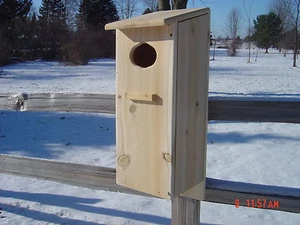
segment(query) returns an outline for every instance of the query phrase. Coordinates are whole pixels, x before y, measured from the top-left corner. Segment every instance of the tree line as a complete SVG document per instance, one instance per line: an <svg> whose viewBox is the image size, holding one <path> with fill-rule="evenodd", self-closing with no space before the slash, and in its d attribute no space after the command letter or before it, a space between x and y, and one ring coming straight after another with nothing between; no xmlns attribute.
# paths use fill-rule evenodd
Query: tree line
<svg viewBox="0 0 300 225"><path fill-rule="evenodd" d="M251 24L251 8L249 11L249 6L244 5L246 15L248 24L247 31L247 35L245 39L249 44L248 46L249 50L249 58L248 62L250 62L250 42L255 42L258 47L265 49L265 52L268 53L268 48L273 47L278 48L280 51L293 50L293 66L296 67L296 61L299 49L300 40L299 39L300 0L270 0L269 5L269 13L265 14L259 15L253 21L253 27ZM229 45L229 55L234 56L239 44L239 37L241 14L240 10L236 8L232 8L228 15L227 26L226 26L229 36L232 40Z"/></svg>
<svg viewBox="0 0 300 225"><path fill-rule="evenodd" d="M6 64L18 61L40 59L65 61L74 64L86 64L90 58L114 57L115 51L115 39L113 31L104 31L104 25L110 22L131 17L137 10L137 1L144 2L145 9L144 14L160 10L186 8L187 0L174 0L170 1L162 0L78 0L43 0L37 12L33 9L32 0L0 0L0 65Z"/></svg>
<svg viewBox="0 0 300 225"><path fill-rule="evenodd" d="M42 3L37 12L32 9L32 0L0 0L0 65L21 60L31 60L39 58L47 60L59 60L69 62L73 64L86 64L90 58L114 57L115 51L115 39L113 31L104 31L104 25L107 23L132 17L137 10L137 2L143 2L146 7L143 13L149 13L160 10L182 9L187 7L188 0L68 0L42 0ZM294 52L294 61L293 66L296 66L296 57L298 52L299 40L299 22L300 0L270 0L270 13L257 16L254 21L254 27L251 26L250 12L245 10L249 24L248 31L248 35L245 39L249 41L255 41L258 47L265 48L267 52L271 46L281 49L292 49ZM241 16L238 9L234 8L229 12L227 27L231 41L230 46L230 55L234 56L241 40L238 34L240 29L239 24ZM250 46L249 48L249 62L250 60Z"/></svg>
<svg viewBox="0 0 300 225"><path fill-rule="evenodd" d="M59 60L69 62L76 64L85 64L90 58L109 57L113 57L115 52L114 47L115 38L113 31L104 31L104 24L115 21L119 19L118 13L115 5L112 0L103 0L99 1L93 0L80 0L78 10L73 11L73 23L70 19L71 12L67 10L67 3L72 1L62 0L42 0L42 3L38 10L38 14L32 10L32 0L0 0L0 63L1 65L21 60L31 60L39 58L47 60Z"/></svg>

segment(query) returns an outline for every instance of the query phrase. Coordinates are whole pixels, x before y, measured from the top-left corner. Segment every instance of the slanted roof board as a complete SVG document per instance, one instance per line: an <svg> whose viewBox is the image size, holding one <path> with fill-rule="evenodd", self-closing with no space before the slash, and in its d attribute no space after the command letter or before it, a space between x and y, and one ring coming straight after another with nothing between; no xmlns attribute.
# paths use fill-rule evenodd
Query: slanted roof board
<svg viewBox="0 0 300 225"><path fill-rule="evenodd" d="M134 28L145 27L162 26L171 24L175 23L192 18L206 14L209 12L209 8L197 8L195 9L188 9L174 10L162 11L151 13L144 15L132 18L114 22L107 24L106 23L105 30Z"/></svg>

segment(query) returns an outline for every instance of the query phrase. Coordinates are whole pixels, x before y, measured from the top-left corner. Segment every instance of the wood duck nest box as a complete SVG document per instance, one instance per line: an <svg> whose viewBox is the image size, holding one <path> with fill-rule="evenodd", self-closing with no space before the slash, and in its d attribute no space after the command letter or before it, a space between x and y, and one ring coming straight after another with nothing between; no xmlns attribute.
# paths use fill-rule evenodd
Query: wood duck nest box
<svg viewBox="0 0 300 225"><path fill-rule="evenodd" d="M163 198L170 198L182 196L203 200L205 196L207 116L208 102L208 74L210 31L210 12L208 8L200 8L157 12L121 21L110 23L105 26L106 30L116 29L116 110L117 184Z"/></svg>

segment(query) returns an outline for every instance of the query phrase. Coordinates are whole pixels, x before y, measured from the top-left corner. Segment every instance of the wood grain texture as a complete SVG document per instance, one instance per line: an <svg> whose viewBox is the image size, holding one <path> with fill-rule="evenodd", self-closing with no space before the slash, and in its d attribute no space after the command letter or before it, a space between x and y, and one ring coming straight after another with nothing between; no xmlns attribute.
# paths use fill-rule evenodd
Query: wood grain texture
<svg viewBox="0 0 300 225"><path fill-rule="evenodd" d="M186 20L205 14L207 14L209 10L208 8L197 8L195 9L185 9L177 10L161 11L143 15L141 16L128 19L106 24L105 28L106 30L119 29L137 28L144 27L148 27L163 26L172 24L177 23L177 22Z"/></svg>
<svg viewBox="0 0 300 225"><path fill-rule="evenodd" d="M292 196L272 194L263 194L247 192L232 191L228 190L216 189L208 187L206 189L206 196L205 201L209 202L227 204L235 206L235 200L238 198L240 207L242 206L247 207L247 203L246 200L253 200L257 201L259 199L265 199L269 202L270 201L274 202L275 201L279 202L279 208L256 208L258 209L273 210L289 212L296 213L300 213L300 196Z"/></svg>
<svg viewBox="0 0 300 225"><path fill-rule="evenodd" d="M300 123L300 99L277 98L273 99L250 98L238 97L240 98L209 98L209 120L236 121L259 122L273 122L296 123Z"/></svg>
<svg viewBox="0 0 300 225"><path fill-rule="evenodd" d="M169 107L172 103L172 96L169 96L169 92L168 87L172 77L173 53L172 26L163 26L159 27L154 27L131 29L117 30L117 47L116 68L117 78L116 121L117 134L116 141L117 155L118 161L117 168L117 183L124 186L164 198L170 198L170 191L171 163L164 159L164 154L171 154L171 150L168 139L168 130L170 126L169 119ZM154 48L156 52L157 58L152 66L145 68L135 65L130 57L141 43L146 43ZM126 98L126 93L156 93L156 101L145 101L145 98L130 99ZM124 165L122 158L129 162Z"/></svg>
<svg viewBox="0 0 300 225"><path fill-rule="evenodd" d="M198 200L193 199L180 196L173 199L172 200L171 219L172 217L171 224L174 225L199 225L200 221L200 201Z"/></svg>
<svg viewBox="0 0 300 225"><path fill-rule="evenodd" d="M158 94L148 93L139 93L125 92L125 98L128 99L135 101L145 101L150 102L155 101L158 96L156 95Z"/></svg>
<svg viewBox="0 0 300 225"><path fill-rule="evenodd" d="M14 156L0 154L0 173L8 174L26 177L30 177L58 182L66 184L95 189L132 194L138 195L156 197L144 193L120 186L116 184L116 170L113 168L108 168L54 161ZM275 191L273 185L264 189L266 193L262 194L257 193L260 187L252 188L248 184L242 186L249 187L248 191L244 189L239 189L237 184L233 182L229 184L227 181L216 181L211 178L206 178L207 180L205 201L215 203L229 204L234 206L236 198L240 200L240 205L246 206L245 201L247 199L266 199L280 202L280 207L268 210L274 210L298 213L300 213L300 188L292 190L294 191L289 194L289 188L277 187ZM185 201L182 197L181 199L174 199L172 213L180 210L175 207L180 207L184 210L183 206L186 204L190 207L198 207L195 203L196 200ZM271 190L268 193L268 188Z"/></svg>
<svg viewBox="0 0 300 225"><path fill-rule="evenodd" d="M181 195L199 200L203 200L205 196L206 143L207 129L208 91L209 35L209 14L205 15L178 23L178 37L177 46L178 50L176 94L176 105L174 127L176 135L174 139L175 144L173 153L175 161L173 165L173 196L177 197Z"/></svg>
<svg viewBox="0 0 300 225"><path fill-rule="evenodd" d="M118 185L116 183L116 172L114 168L108 168L92 166L87 165L55 161L33 158L15 156L0 154L0 173L29 177L53 181L71 185L94 189L104 190L109 191L117 192L134 193L139 193L139 195L150 196Z"/></svg>
<svg viewBox="0 0 300 225"><path fill-rule="evenodd" d="M115 113L115 95L91 94L69 94L49 93L27 94L20 94L4 93L0 95L0 109L3 110L33 111L59 111L82 112L91 112L98 113L96 112L109 113ZM27 97L22 103L22 105L20 105L19 99L22 99L21 95L25 95Z"/></svg>

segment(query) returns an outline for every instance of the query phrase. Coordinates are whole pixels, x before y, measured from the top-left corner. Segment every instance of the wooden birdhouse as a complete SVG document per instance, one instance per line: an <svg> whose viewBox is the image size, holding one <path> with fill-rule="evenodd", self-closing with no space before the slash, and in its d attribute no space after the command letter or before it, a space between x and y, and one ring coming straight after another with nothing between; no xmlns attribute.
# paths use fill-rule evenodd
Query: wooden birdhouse
<svg viewBox="0 0 300 225"><path fill-rule="evenodd" d="M117 184L163 198L170 198L182 196L203 200L205 195L206 145L208 97L208 74L210 31L210 12L208 8L200 8L157 12L121 21L106 24L106 30L116 29L116 110Z"/></svg>

